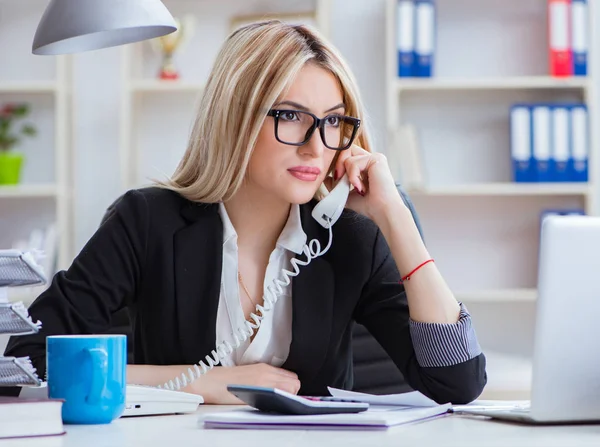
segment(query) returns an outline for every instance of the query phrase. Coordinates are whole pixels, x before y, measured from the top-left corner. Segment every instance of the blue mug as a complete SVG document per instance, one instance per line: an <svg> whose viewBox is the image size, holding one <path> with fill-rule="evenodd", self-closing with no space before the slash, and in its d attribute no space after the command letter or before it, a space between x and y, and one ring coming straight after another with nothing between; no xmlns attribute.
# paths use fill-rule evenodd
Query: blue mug
<svg viewBox="0 0 600 447"><path fill-rule="evenodd" d="M52 398L63 399L62 416L63 422L69 424L106 424L121 416L124 410L126 393L127 339L125 335L58 335L46 337L46 349L48 396Z"/></svg>

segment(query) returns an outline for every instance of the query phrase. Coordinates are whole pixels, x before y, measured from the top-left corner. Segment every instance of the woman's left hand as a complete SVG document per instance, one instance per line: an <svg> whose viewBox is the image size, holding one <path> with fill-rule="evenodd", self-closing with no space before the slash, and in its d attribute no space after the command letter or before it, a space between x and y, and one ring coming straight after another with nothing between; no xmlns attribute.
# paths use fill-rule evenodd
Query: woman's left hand
<svg viewBox="0 0 600 447"><path fill-rule="evenodd" d="M397 188L386 158L383 154L369 152L358 146L354 145L342 152L337 160L335 172L335 179L339 180L344 174L348 174L349 181L354 186L354 190L350 193L346 206L354 211L364 215L376 222L385 215L387 211L393 208L404 205Z"/></svg>

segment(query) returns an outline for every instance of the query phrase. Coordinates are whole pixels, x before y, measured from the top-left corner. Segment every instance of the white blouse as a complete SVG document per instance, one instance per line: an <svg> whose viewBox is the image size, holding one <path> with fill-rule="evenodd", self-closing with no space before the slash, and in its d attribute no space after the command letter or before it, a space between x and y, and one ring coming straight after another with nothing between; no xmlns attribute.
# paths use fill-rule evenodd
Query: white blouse
<svg viewBox="0 0 600 447"><path fill-rule="evenodd" d="M264 363L279 367L285 362L289 354L292 332L292 311L291 282L279 297L277 303L265 316L253 340L249 339L229 356L221 362L223 366L235 366L247 364ZM240 299L240 289L238 279L238 257L237 234L228 216L224 205L220 202L219 211L223 226L223 254L220 296L217 313L216 336L217 345L226 340L233 344L233 335L234 329L242 327L245 321ZM297 254L301 254L307 238L302 228L299 205L292 205L288 219L284 228L269 259L264 281L263 291L277 278L282 279L282 270L291 268L291 260Z"/></svg>

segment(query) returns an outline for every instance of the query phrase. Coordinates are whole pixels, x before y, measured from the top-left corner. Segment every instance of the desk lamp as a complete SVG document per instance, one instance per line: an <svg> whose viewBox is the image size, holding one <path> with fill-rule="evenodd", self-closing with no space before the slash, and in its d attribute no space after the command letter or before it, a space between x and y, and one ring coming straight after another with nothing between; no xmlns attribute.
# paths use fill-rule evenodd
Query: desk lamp
<svg viewBox="0 0 600 447"><path fill-rule="evenodd" d="M116 46L154 38L175 32L177 26L172 16L160 0L51 0L40 21L33 40L32 53L36 55L50 55L67 54Z"/></svg>

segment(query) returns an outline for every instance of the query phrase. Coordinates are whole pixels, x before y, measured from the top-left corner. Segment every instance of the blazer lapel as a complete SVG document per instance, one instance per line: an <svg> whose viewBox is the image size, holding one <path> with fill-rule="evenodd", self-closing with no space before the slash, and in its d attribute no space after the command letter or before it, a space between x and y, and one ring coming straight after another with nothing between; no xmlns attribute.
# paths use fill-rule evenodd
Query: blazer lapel
<svg viewBox="0 0 600 447"><path fill-rule="evenodd" d="M189 220L189 224L174 234L175 296L177 309L179 341L183 358L189 363L195 363L202 359L214 349L216 338L216 320L220 291L222 263L222 225L215 205L205 205L189 203L183 209L181 214Z"/></svg>
<svg viewBox="0 0 600 447"><path fill-rule="evenodd" d="M296 372L301 380L311 380L319 370L325 359L329 345L333 314L334 290L334 279L333 270L329 262L322 257L316 257L306 266L299 265L300 273L292 279L292 340L288 358L282 368ZM310 215L309 205L301 205L303 227L308 237L307 242L317 237L321 242L321 247L326 247L328 235ZM296 257L303 261L307 258L304 254Z"/></svg>

